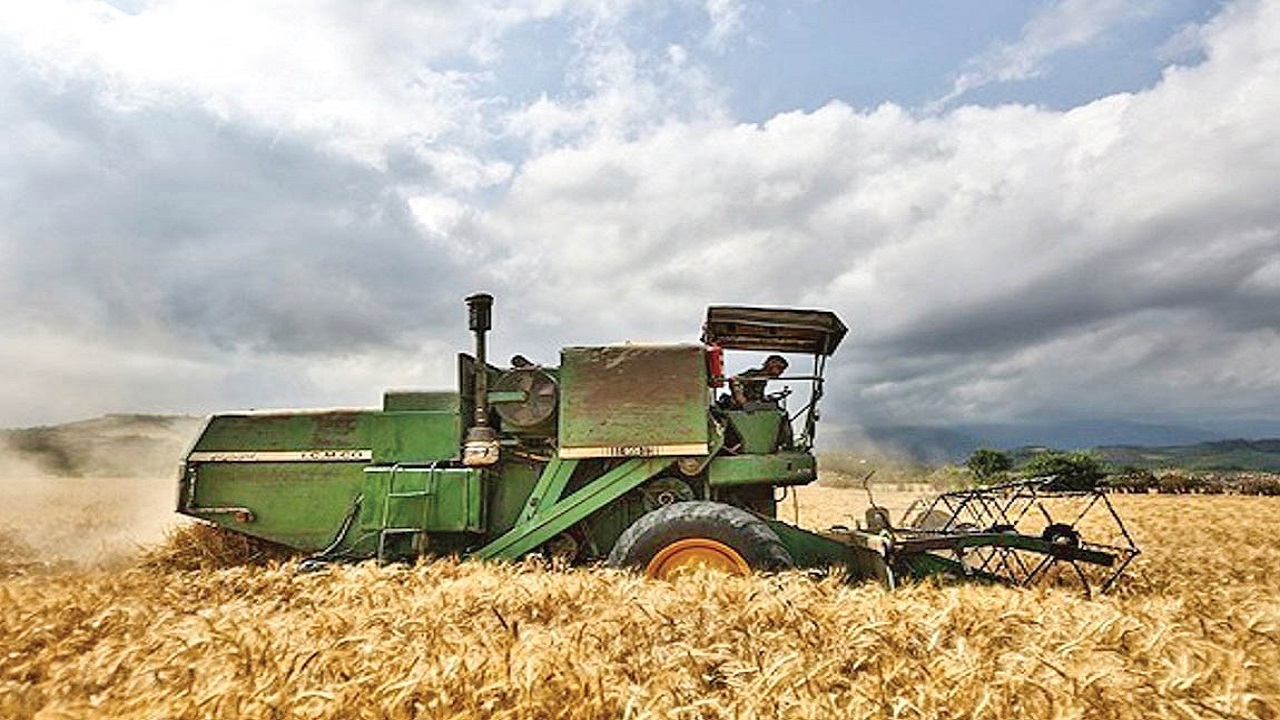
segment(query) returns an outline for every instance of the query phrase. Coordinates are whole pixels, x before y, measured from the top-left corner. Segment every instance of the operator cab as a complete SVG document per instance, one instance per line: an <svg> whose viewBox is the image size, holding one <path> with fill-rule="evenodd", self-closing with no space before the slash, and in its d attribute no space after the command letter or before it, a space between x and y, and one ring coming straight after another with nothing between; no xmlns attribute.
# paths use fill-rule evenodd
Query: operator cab
<svg viewBox="0 0 1280 720"><path fill-rule="evenodd" d="M818 416L817 403L822 394L826 358L833 354L847 332L847 326L831 311L727 306L708 307L701 340L708 348L710 383L715 394L728 386L729 393L713 399L712 414L726 426L728 438L726 445L746 454L767 454L782 450L812 450ZM736 376L724 374L724 354L725 350L770 353L759 368ZM786 398L793 393L790 385L779 387L786 380L807 384L807 401L793 416L787 412ZM797 363L786 359L786 354L812 357L811 372L807 375L797 370ZM740 390L747 382L757 386L746 398ZM801 418L799 435L792 425ZM780 371L776 360L782 360Z"/></svg>

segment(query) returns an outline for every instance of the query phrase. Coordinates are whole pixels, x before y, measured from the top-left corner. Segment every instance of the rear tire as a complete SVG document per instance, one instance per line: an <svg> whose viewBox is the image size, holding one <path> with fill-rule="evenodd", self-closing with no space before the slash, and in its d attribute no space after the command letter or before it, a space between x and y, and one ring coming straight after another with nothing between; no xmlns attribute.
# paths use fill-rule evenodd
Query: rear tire
<svg viewBox="0 0 1280 720"><path fill-rule="evenodd" d="M667 579L701 566L744 576L752 571L777 571L794 567L793 559L774 531L760 518L742 509L721 503L705 501L688 501L672 503L644 515L620 535L608 559L608 565L641 571L651 577Z"/></svg>

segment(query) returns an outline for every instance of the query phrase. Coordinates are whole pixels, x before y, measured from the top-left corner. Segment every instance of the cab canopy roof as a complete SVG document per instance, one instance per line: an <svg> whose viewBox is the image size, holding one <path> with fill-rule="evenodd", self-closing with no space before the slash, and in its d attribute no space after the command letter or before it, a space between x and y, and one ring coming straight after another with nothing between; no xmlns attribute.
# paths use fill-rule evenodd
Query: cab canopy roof
<svg viewBox="0 0 1280 720"><path fill-rule="evenodd" d="M848 330L834 312L819 310L763 308L732 306L710 306L707 311L702 338L703 343L718 345L726 349L805 353L820 355L832 355Z"/></svg>

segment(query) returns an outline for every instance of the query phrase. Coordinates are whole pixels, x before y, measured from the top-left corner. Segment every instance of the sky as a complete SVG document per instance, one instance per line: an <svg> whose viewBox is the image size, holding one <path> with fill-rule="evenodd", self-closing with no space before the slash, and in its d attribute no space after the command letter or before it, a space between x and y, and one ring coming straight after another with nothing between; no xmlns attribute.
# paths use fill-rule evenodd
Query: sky
<svg viewBox="0 0 1280 720"><path fill-rule="evenodd" d="M378 406L384 388L451 388L457 352L471 349L462 298L479 290L496 295L492 357L517 353L554 365L559 347L631 341L696 342L707 304L794 306L835 310L851 331L829 366L824 418L841 427L1099 419L1186 424L1280 422L1280 0L1080 0L863 3L844 0L525 0L512 1L0 0L0 368L0 427L52 423L116 412L202 413L256 407Z"/></svg>

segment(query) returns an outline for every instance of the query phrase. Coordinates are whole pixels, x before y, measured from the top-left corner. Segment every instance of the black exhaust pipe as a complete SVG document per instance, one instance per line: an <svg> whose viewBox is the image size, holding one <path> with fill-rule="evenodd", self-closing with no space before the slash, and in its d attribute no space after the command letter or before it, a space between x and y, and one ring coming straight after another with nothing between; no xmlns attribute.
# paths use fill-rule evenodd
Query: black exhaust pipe
<svg viewBox="0 0 1280 720"><path fill-rule="evenodd" d="M485 293L476 293L466 298L469 320L469 330L475 334L475 347L474 404L475 408L472 426L468 429L463 448L463 463L469 466L489 465L497 462L499 455L499 445L496 431L489 425L488 410L488 380L486 350L486 334L491 328L492 295Z"/></svg>

